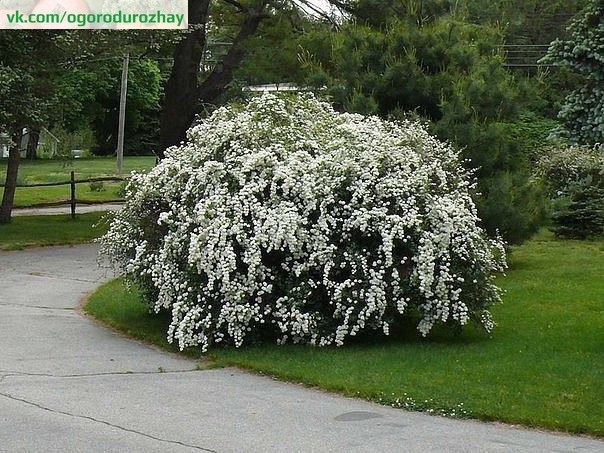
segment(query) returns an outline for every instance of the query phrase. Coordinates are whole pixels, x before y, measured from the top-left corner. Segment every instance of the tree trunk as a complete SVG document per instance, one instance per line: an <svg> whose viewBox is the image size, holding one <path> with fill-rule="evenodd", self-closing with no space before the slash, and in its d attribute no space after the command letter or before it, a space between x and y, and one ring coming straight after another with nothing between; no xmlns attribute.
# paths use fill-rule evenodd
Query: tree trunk
<svg viewBox="0 0 604 453"><path fill-rule="evenodd" d="M255 33L262 19L266 17L263 4L256 8L250 8L245 11L245 17L238 34L223 61L219 63L202 83L198 91L198 99L200 103L210 103L223 93L226 87L233 79L234 72L239 66L245 55L245 50L242 45L244 41Z"/></svg>
<svg viewBox="0 0 604 453"><path fill-rule="evenodd" d="M245 15L238 34L223 61L217 65L204 81L199 85L198 81L201 59L206 38L204 27L191 33L176 46L174 57L174 62L171 74L166 85L164 103L160 123L160 149L158 153L158 158L163 158L165 149L170 146L176 145L185 140L187 130L192 124L201 105L215 101L224 91L227 85L232 81L234 73L245 56L245 51L242 44L248 37L254 34L263 18L267 17L265 12L266 2L262 1L259 6L239 10ZM189 23L196 23L205 25L208 16L209 0L189 0Z"/></svg>
<svg viewBox="0 0 604 453"><path fill-rule="evenodd" d="M160 122L160 149L158 155L161 159L167 147L178 144L185 139L186 131L193 121L198 103L196 97L201 58L203 53L206 38L205 27L207 20L210 0L189 0L188 7L188 14L189 24L196 26L195 30L188 34L177 44L174 53L174 61L169 79L166 84L164 102Z"/></svg>
<svg viewBox="0 0 604 453"><path fill-rule="evenodd" d="M32 160L37 158L37 150L39 142L40 136L40 129L36 127L37 128L28 128L28 139L26 151L26 158Z"/></svg>
<svg viewBox="0 0 604 453"><path fill-rule="evenodd" d="M15 191L17 182L18 170L20 158L20 146L22 135L23 134L19 133L12 136L13 144L10 148L7 168L5 185L2 200L0 207L0 223L9 223L11 219Z"/></svg>

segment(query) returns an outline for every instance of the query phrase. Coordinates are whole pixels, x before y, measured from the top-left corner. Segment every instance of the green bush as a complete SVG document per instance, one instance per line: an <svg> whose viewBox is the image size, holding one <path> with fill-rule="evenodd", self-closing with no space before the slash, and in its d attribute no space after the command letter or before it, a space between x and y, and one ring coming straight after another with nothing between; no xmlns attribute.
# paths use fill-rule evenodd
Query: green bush
<svg viewBox="0 0 604 453"><path fill-rule="evenodd" d="M552 201L551 205L552 229L556 235L569 238L582 239L595 236L602 236L604 232L604 152L600 150L586 147L570 146L549 149L537 162L535 174L545 183Z"/></svg>
<svg viewBox="0 0 604 453"><path fill-rule="evenodd" d="M522 172L506 172L481 180L479 187L481 192L475 197L479 214L482 224L486 231L493 232L498 232L511 244L521 243L540 229L543 225L547 217L547 211L545 203L545 191L543 185L537 181L529 178L527 174Z"/></svg>
<svg viewBox="0 0 604 453"><path fill-rule="evenodd" d="M604 235L604 188L594 184L592 178L586 178L586 179L571 186L567 197L557 199L554 205L555 209L552 216L553 225L551 229L557 236L566 238L577 239L585 239L595 237L599 237Z"/></svg>
<svg viewBox="0 0 604 453"><path fill-rule="evenodd" d="M119 198L125 198L126 196L126 194L127 180L121 182L116 190L116 196Z"/></svg>
<svg viewBox="0 0 604 453"><path fill-rule="evenodd" d="M535 174L545 182L548 188L550 197L554 198L561 196L569 195L571 187L591 177L591 184L601 184L604 177L604 151L584 146L576 146L554 146L546 149L536 162Z"/></svg>
<svg viewBox="0 0 604 453"><path fill-rule="evenodd" d="M91 192L103 192L106 190L103 182L101 181L97 181L95 182L90 182L89 184L89 188Z"/></svg>
<svg viewBox="0 0 604 453"><path fill-rule="evenodd" d="M71 150L78 149L85 151L83 157L90 155L89 150L95 146L95 141L94 132L89 128L73 132L69 132L60 127L54 127L51 132L60 140L55 155L50 157L68 159L72 159Z"/></svg>

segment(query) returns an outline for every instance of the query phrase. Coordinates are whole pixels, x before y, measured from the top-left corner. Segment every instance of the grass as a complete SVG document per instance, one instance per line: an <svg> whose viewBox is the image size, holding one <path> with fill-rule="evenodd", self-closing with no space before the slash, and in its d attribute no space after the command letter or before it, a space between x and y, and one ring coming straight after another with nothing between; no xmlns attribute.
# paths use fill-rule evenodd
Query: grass
<svg viewBox="0 0 604 453"><path fill-rule="evenodd" d="M0 250L16 250L28 247L85 243L89 242L105 233L107 229L107 223L103 221L104 211L84 214L78 214L75 220L71 219L70 215L36 216L14 216L9 224L0 224Z"/></svg>
<svg viewBox="0 0 604 453"><path fill-rule="evenodd" d="M499 284L507 291L503 303L492 310L498 325L491 338L473 328L465 329L461 336L452 338L441 332L428 339L420 339L415 334L399 333L388 339L372 339L339 348L320 348L291 345L282 346L266 345L217 349L210 355L216 366L238 366L287 380L376 401L393 406L459 417L468 417L599 436L604 434L604 242L559 241L546 236L541 237L513 250L508 275L499 279ZM126 291L120 281L114 281L100 288L87 305L85 310L116 328L142 339L165 345L164 337L168 319L151 317L136 291Z"/></svg>
<svg viewBox="0 0 604 453"><path fill-rule="evenodd" d="M151 343L171 352L179 352L177 345L168 343L166 336L166 330L170 320L166 312L158 315L151 315L140 292L135 288L126 286L122 279L115 279L104 284L91 295L84 307L84 311L104 323L131 337ZM197 358L201 358L203 354L197 349L191 348L184 351L186 355Z"/></svg>
<svg viewBox="0 0 604 453"><path fill-rule="evenodd" d="M75 179L86 179L98 177L110 177L117 176L116 161L114 157L96 157L92 158L57 160L44 159L36 160L28 160L22 159L19 166L18 184L32 184L70 181L70 171L75 171ZM26 207L41 203L69 200L70 195L70 185L62 186L40 187L21 187L16 190L14 203L16 207ZM92 191L88 183L78 184L76 188L77 199L96 201L103 201L119 198L118 193L120 186L120 182L103 182L104 191ZM122 176L126 176L132 171L144 172L152 168L155 162L155 156L129 156L124 158ZM0 182L4 183L5 179L7 161L0 159Z"/></svg>

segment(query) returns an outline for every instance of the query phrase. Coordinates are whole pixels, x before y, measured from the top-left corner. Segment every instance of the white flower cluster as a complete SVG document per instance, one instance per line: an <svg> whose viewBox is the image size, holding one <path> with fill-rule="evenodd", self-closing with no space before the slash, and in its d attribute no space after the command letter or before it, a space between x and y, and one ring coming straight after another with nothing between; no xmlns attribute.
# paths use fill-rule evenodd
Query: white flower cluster
<svg viewBox="0 0 604 453"><path fill-rule="evenodd" d="M181 348L199 344L204 351L210 344L227 341L239 346L245 341L268 336L280 342L287 341L342 345L345 339L367 329L378 329L386 334L405 316L417 317L419 331L425 336L438 321L463 325L473 318L489 331L493 325L487 306L500 301L499 289L492 283L493 273L505 269L505 255L501 241L487 239L477 224L476 210L470 196L470 179L454 149L430 136L422 126L414 123L394 123L371 117L339 113L310 95L292 96L262 94L243 106L222 108L188 132L188 143L167 150L165 159L147 175L134 175L126 193L128 201L102 240L102 250L115 265L144 287L155 310L170 309L173 317L167 338L178 341Z"/></svg>

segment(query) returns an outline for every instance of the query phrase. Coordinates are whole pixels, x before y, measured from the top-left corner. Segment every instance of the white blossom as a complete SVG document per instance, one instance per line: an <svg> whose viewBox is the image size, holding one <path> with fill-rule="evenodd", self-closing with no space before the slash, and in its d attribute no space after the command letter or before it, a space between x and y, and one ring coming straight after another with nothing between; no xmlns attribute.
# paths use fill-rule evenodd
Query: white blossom
<svg viewBox="0 0 604 453"><path fill-rule="evenodd" d="M251 100L248 105L219 108L212 116L189 130L186 144L166 150L166 157L146 175L134 174L127 189L127 202L100 243L112 264L144 288L153 310L169 309L173 315L167 338L183 347L199 344L204 351L212 344L226 341L240 347L250 336L269 335L279 342L306 342L318 345L343 344L347 337L369 329L388 335L401 315L419 315L418 330L426 336L435 324L442 322L464 325L473 319L490 332L494 324L487 308L500 300L500 291L492 282L493 274L505 268L505 253L500 239L488 239L480 226L470 191L473 183L454 149L430 136L422 126L412 122L397 123L337 112L311 95L292 97L265 94Z"/></svg>

